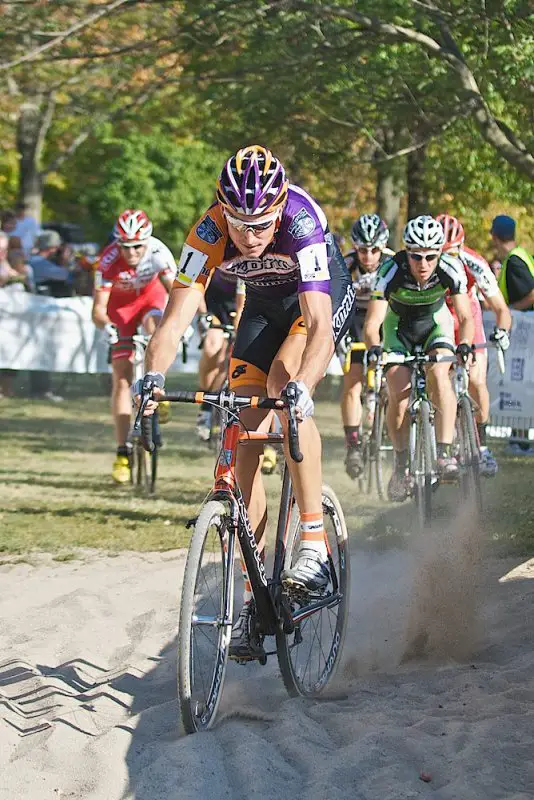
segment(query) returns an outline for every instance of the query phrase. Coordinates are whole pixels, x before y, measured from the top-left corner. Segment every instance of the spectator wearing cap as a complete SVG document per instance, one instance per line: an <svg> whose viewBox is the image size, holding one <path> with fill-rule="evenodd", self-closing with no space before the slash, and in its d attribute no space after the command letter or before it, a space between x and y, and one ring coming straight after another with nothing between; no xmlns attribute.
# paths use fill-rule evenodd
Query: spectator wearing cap
<svg viewBox="0 0 534 800"><path fill-rule="evenodd" d="M36 240L41 231L40 226L36 219L28 214L28 205L22 202L15 205L15 216L16 222L13 235L18 236L21 242L25 258L28 259L32 252Z"/></svg>
<svg viewBox="0 0 534 800"><path fill-rule="evenodd" d="M507 303L511 308L522 311L529 311L534 309L534 260L525 248L518 246L515 239L516 229L516 223L512 217L505 215L498 215L493 220L491 230L492 238L497 255L501 259L502 264L498 280L499 287Z"/></svg>
<svg viewBox="0 0 534 800"><path fill-rule="evenodd" d="M56 258L62 243L61 237L56 231L48 230L39 234L36 241L37 253L31 256L29 262L33 272L34 282L38 293L45 293L57 297L64 297L72 295L72 277L69 269L57 263Z"/></svg>
<svg viewBox="0 0 534 800"><path fill-rule="evenodd" d="M534 309L534 260L524 248L518 246L515 239L516 229L516 223L512 217L505 215L498 215L492 222L491 233L496 252L502 263L498 278L499 287L507 303L511 308L522 311L529 311ZM528 430L522 430L513 428L507 449L509 453L516 455L534 455L534 450L530 447Z"/></svg>

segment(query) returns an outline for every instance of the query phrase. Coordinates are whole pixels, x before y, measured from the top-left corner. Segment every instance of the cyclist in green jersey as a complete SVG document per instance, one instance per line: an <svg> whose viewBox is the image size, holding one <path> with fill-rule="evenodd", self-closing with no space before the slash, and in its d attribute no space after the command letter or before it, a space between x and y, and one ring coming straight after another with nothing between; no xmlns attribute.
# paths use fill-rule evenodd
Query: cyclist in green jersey
<svg viewBox="0 0 534 800"><path fill-rule="evenodd" d="M442 252L445 238L443 228L432 216L424 215L408 221L403 233L404 249L385 261L378 271L366 318L364 334L370 357L379 356L383 351L410 355L418 345L431 356L455 351L464 362L469 358L474 328L468 295L466 274L460 260ZM407 498L411 489L407 475L408 451L408 422L406 414L410 388L410 371L405 365L392 365L387 370L388 398L387 426L394 450L394 471L388 486L389 500L401 502ZM456 398L449 376L450 363L435 363L427 366L427 377L430 395L436 410L436 428L438 455L437 466L441 477L451 480L457 477L458 467L452 448L456 410ZM459 322L458 347L455 342L453 318L444 300L448 291ZM383 349L380 345L380 328L383 324Z"/></svg>

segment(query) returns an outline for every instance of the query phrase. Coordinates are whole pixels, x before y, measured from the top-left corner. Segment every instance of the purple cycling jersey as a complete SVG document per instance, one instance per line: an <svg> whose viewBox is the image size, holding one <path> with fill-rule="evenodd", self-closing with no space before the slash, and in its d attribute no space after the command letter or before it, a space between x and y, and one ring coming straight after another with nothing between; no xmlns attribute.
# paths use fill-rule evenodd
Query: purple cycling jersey
<svg viewBox="0 0 534 800"><path fill-rule="evenodd" d="M195 285L203 286L214 269L220 270L225 276L242 279L248 291L266 296L279 297L310 291L330 293L329 246L330 235L327 231L327 221L324 213L317 203L300 187L290 185L286 204L273 239L259 258L253 258L239 253L228 233L228 224L219 205L213 204L192 229L184 245L178 268L176 285L187 286Z"/></svg>

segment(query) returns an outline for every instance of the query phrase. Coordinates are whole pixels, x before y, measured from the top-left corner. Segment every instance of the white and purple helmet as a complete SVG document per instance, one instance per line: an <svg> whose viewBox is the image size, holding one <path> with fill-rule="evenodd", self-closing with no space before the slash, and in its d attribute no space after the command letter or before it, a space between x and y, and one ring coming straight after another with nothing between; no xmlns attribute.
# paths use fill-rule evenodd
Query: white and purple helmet
<svg viewBox="0 0 534 800"><path fill-rule="evenodd" d="M289 184L283 166L270 150L258 145L251 145L240 150L227 161L217 181L217 198L222 207L231 213L238 213L246 215L259 215L278 210L285 204Z"/></svg>

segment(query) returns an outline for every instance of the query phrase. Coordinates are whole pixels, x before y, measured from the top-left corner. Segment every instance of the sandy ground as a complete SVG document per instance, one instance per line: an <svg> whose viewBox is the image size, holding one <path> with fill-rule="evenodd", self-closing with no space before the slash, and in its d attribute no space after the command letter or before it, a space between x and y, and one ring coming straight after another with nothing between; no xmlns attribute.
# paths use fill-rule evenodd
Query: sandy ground
<svg viewBox="0 0 534 800"><path fill-rule="evenodd" d="M185 737L180 729L175 683L177 604L184 563L183 552L105 557L85 554L83 560L60 564L43 557L36 565L16 564L0 567L0 707L0 799L185 800L192 798L345 798L353 800L400 800L406 798L525 800L534 796L534 562L486 559L480 549L479 532L465 519L404 549L375 554L352 549L352 611L343 667L325 699L312 702L287 698L273 658L266 667L230 665L218 725L207 734Z"/></svg>

